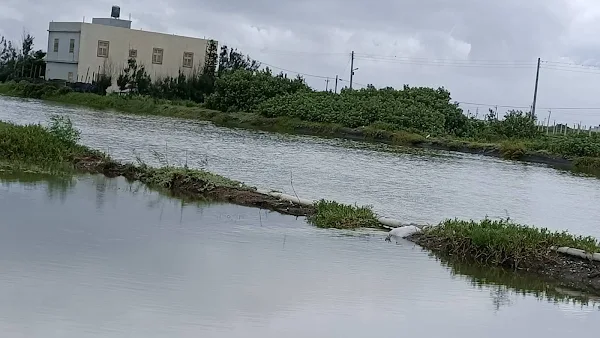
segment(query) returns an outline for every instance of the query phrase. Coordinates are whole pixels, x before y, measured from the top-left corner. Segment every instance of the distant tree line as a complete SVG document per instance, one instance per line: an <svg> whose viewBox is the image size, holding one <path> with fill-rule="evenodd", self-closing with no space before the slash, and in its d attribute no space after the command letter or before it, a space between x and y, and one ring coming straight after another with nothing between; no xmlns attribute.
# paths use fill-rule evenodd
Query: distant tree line
<svg viewBox="0 0 600 338"><path fill-rule="evenodd" d="M11 80L17 80L25 78L32 79L38 79L44 76L46 67L44 59L46 53L41 50L34 51L34 37L28 33L23 33L22 42L20 46L0 35L0 82L5 82Z"/></svg>
<svg viewBox="0 0 600 338"><path fill-rule="evenodd" d="M240 52L225 45L221 47L218 55L216 41L211 40L207 45L205 63L201 68L195 69L189 74L180 71L177 77L163 77L152 81L144 66L137 63L135 59L129 59L126 67L122 70L117 79L117 85L121 91L126 91L131 95L145 95L159 99L178 100L188 100L198 103L204 103L210 108L229 111L250 109L263 100L282 94L294 93L299 90L311 90L300 75L290 80L284 72L274 76L269 68L260 71L261 63Z"/></svg>

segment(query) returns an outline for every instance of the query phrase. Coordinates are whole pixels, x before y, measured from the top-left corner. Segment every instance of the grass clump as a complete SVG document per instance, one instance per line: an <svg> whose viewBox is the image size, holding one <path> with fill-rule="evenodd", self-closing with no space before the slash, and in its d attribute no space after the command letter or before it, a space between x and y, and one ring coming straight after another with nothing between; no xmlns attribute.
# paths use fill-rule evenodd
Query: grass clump
<svg viewBox="0 0 600 338"><path fill-rule="evenodd" d="M315 203L316 210L314 214L308 216L308 222L318 227L324 228L352 229L370 227L378 227L379 223L370 206L365 206L361 207L343 204L333 201L321 200Z"/></svg>
<svg viewBox="0 0 600 338"><path fill-rule="evenodd" d="M549 249L553 246L560 247L564 246L583 250L589 253L594 252L600 252L600 242L595 238L590 236L586 237L573 235L566 231L560 232L553 232L545 228L537 228L516 224L508 220L495 220L485 219L479 222L454 219L443 221L437 226L426 229L419 240L425 246L459 258L479 261L480 263L514 268L533 268L538 267L551 260L556 253Z"/></svg>
<svg viewBox="0 0 600 338"><path fill-rule="evenodd" d="M0 121L0 159L14 163L34 164L38 165L53 166L72 162L75 157L95 153L95 152L77 143L79 139L79 132L72 125L71 121L66 117L52 116L49 126L43 126L39 124L21 125Z"/></svg>
<svg viewBox="0 0 600 338"><path fill-rule="evenodd" d="M185 168L174 167L170 166L158 168L153 168L143 165L141 168L141 173L139 180L148 185L170 190L180 190L183 188L188 191L201 192L206 192L214 189L218 187L232 188L237 189L251 189L238 181L232 180L222 176L202 170L192 170Z"/></svg>
<svg viewBox="0 0 600 338"><path fill-rule="evenodd" d="M527 152L527 148L524 144L520 142L505 141L500 144L500 152L504 159L517 160L522 158Z"/></svg>

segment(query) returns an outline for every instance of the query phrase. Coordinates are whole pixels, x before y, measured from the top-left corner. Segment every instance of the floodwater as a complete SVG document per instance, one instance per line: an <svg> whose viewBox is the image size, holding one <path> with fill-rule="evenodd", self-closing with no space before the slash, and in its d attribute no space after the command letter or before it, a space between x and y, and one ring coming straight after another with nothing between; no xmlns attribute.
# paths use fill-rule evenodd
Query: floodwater
<svg viewBox="0 0 600 338"><path fill-rule="evenodd" d="M383 240L385 233L374 231L342 231L318 229L307 225L304 219L224 204L201 204L172 199L121 179L110 179L100 176L82 176L70 179L32 175L0 173L0 331L3 337L85 338L90 337L221 337L225 338L334 337L516 337L537 336L545 338L594 335L600 318L599 304L581 302L572 292L551 288L544 293L545 284L501 273L456 265L446 266L408 242L388 243ZM503 283L508 286L494 286L489 283Z"/></svg>
<svg viewBox="0 0 600 338"><path fill-rule="evenodd" d="M204 167L211 171L263 188L270 188L311 199L329 199L344 203L372 205L377 212L384 216L394 217L406 222L437 223L446 218L481 219L487 217L509 217L517 222L600 237L600 181L596 178L580 176L539 165L527 164L474 155L444 152L418 154L381 152L373 148L386 148L349 141L333 140L222 128L202 122L160 117L133 116L46 103L34 100L0 97L0 119L20 123L46 123L51 114L62 114L70 117L77 128L82 131L82 143L109 152L112 157L132 162L138 157L150 164L187 164L191 167Z"/></svg>

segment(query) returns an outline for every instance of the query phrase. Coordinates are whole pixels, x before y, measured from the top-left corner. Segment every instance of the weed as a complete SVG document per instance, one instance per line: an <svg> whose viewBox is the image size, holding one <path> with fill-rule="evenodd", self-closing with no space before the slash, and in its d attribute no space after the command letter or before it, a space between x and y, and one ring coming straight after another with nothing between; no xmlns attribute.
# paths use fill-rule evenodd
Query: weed
<svg viewBox="0 0 600 338"><path fill-rule="evenodd" d="M378 227L379 223L372 210L371 207L365 206L361 207L342 204L332 201L321 200L315 203L316 211L313 215L308 216L308 222L318 227L325 228L352 229L366 227Z"/></svg>
<svg viewBox="0 0 600 338"><path fill-rule="evenodd" d="M600 252L600 242L595 238L590 236L586 237L572 235L565 231L561 232L553 232L545 228L537 228L516 224L508 220L495 220L485 219L479 222L453 219L441 222L438 226L428 228L424 231L420 240L428 243L427 247L434 247L441 252L465 259L473 259L485 264L503 266L514 268L527 268L537 264L543 264L551 260L552 252L549 247L555 246L560 247L565 246L580 249L589 252Z"/></svg>

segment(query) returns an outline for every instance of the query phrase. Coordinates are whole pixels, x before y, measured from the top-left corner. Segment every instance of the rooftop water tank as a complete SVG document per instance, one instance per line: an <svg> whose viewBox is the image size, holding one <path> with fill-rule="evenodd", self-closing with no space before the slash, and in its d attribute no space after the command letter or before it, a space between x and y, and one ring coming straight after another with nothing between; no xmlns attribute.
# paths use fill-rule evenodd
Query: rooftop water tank
<svg viewBox="0 0 600 338"><path fill-rule="evenodd" d="M120 17L120 7L118 6L112 6L111 13L111 17L117 19Z"/></svg>

